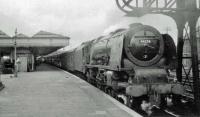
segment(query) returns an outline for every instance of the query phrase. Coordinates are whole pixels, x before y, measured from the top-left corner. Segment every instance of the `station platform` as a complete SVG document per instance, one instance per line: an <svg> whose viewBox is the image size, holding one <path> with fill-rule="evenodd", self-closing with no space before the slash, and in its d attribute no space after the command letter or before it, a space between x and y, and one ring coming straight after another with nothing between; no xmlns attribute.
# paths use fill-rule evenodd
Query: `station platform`
<svg viewBox="0 0 200 117"><path fill-rule="evenodd" d="M98 89L89 84L83 80L67 72L46 64L41 64L37 69L37 71L33 72L29 72L19 73L17 78L9 77L12 75L2 75L2 81L4 85L5 83L5 87L0 93L0 117L140 117L140 115L123 105L111 97L107 95Z"/></svg>

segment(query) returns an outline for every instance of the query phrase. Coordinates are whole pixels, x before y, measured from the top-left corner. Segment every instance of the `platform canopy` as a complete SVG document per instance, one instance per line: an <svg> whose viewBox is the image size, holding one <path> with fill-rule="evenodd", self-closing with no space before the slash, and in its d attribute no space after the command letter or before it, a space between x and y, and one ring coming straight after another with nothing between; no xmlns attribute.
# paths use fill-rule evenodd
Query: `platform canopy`
<svg viewBox="0 0 200 117"><path fill-rule="evenodd" d="M30 48L30 50L34 52L34 53L38 55L49 54L49 53L54 51L58 49L69 45L69 37L58 34L53 33L44 31L40 31L32 36L33 37L30 37L26 35L21 33L16 35L17 36L11 37L7 35L7 34L2 31L0 31L0 47L2 51L8 53L13 49L15 40L16 38L16 42L17 48Z"/></svg>
<svg viewBox="0 0 200 117"><path fill-rule="evenodd" d="M7 34L0 30L0 39L5 38L11 38L11 37L7 35Z"/></svg>
<svg viewBox="0 0 200 117"><path fill-rule="evenodd" d="M48 32L44 31L40 31L31 37L29 37L23 34L19 34L15 37L10 37L5 33L1 31L0 32L0 47L12 47L14 44L14 40L16 37L16 42L18 47L63 47L68 45L69 44L69 40L70 38L66 36L61 35Z"/></svg>
<svg viewBox="0 0 200 117"><path fill-rule="evenodd" d="M19 38L31 38L26 35L22 33L21 33L16 36Z"/></svg>
<svg viewBox="0 0 200 117"><path fill-rule="evenodd" d="M70 38L62 35L49 32L43 31L39 31L39 32L32 36L32 38L38 38L36 39L45 38L59 38L57 39L62 38L68 38L68 39Z"/></svg>

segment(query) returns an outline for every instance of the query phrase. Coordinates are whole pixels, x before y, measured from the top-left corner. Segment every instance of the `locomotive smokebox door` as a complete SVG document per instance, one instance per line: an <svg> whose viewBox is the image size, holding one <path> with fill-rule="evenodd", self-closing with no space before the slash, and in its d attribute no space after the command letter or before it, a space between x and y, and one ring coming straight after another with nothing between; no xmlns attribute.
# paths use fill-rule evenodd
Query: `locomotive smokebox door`
<svg viewBox="0 0 200 117"><path fill-rule="evenodd" d="M140 25L142 26L137 26L137 28L134 28L127 32L127 35L125 41L125 52L129 59L131 61L137 65L140 66L149 66L154 64L158 62L162 56L164 51L164 43L162 35L160 35L160 34L155 28L144 25Z"/></svg>

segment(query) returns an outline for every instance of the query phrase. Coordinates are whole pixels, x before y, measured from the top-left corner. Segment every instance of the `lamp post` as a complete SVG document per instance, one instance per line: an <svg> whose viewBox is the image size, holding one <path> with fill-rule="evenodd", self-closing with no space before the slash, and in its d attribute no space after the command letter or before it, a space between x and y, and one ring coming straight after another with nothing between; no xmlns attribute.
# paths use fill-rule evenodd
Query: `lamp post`
<svg viewBox="0 0 200 117"><path fill-rule="evenodd" d="M14 68L14 77L17 77L17 41L16 43L17 35L17 29L15 30L14 43L14 61L15 59Z"/></svg>

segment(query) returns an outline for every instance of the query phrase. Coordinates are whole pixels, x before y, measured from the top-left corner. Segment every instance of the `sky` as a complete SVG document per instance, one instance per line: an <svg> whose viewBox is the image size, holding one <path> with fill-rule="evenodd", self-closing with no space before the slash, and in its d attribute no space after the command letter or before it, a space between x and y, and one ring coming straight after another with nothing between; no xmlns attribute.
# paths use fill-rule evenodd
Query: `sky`
<svg viewBox="0 0 200 117"><path fill-rule="evenodd" d="M168 28L169 29L168 33L174 38L176 43L177 34L177 30L175 22L171 18L167 16L161 15L146 15L142 17L138 18L134 17L126 17L124 13L118 8L114 0L0 0L0 30L1 30L11 36L13 36L17 27L18 33L22 33L29 36L33 35L41 30L54 33L61 34L67 36L71 38L70 42L71 46L76 46L85 41L93 39L102 35L106 35L106 34L119 28L127 28L129 24L135 23L139 22L145 24L150 25L156 28L162 33L166 33Z"/></svg>

